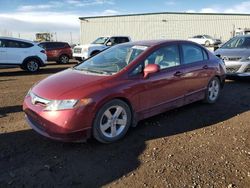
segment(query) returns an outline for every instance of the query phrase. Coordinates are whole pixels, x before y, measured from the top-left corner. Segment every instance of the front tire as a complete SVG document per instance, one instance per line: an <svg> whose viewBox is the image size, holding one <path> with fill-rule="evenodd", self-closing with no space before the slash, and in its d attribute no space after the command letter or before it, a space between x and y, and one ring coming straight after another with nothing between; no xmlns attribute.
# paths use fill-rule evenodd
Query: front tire
<svg viewBox="0 0 250 188"><path fill-rule="evenodd" d="M30 59L26 61L22 67L24 69L29 72L33 72L31 73L38 72L40 68L40 66L39 61L35 59Z"/></svg>
<svg viewBox="0 0 250 188"><path fill-rule="evenodd" d="M130 107L124 102L120 100L116 99L107 103L101 107L96 116L94 120L93 129L93 134L94 138L100 142L105 143L111 143L116 141L122 138L127 132L131 124L132 120L132 116Z"/></svg>
<svg viewBox="0 0 250 188"><path fill-rule="evenodd" d="M218 99L220 94L221 88L221 84L220 80L216 77L213 77L215 78L211 79L209 83L206 91L206 95L204 101L206 103L212 104L216 102Z"/></svg>

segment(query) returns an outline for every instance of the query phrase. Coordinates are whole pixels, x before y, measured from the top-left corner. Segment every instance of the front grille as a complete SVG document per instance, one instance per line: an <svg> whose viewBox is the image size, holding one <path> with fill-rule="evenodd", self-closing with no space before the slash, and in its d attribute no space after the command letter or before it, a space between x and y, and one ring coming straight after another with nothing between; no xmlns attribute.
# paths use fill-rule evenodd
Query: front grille
<svg viewBox="0 0 250 188"><path fill-rule="evenodd" d="M81 53L82 49L80 48L74 48L74 53Z"/></svg>
<svg viewBox="0 0 250 188"><path fill-rule="evenodd" d="M42 106L47 106L51 101L52 100L45 99L38 96L31 92L30 94L31 98L31 101L33 105L37 105L38 104Z"/></svg>
<svg viewBox="0 0 250 188"><path fill-rule="evenodd" d="M226 69L228 74L229 73L235 73L239 70L241 66L237 66L233 67L227 67Z"/></svg>
<svg viewBox="0 0 250 188"><path fill-rule="evenodd" d="M239 57L228 57L224 56L222 59L226 61L239 61L243 58Z"/></svg>
<svg viewBox="0 0 250 188"><path fill-rule="evenodd" d="M246 73L250 73L250 67L245 70Z"/></svg>

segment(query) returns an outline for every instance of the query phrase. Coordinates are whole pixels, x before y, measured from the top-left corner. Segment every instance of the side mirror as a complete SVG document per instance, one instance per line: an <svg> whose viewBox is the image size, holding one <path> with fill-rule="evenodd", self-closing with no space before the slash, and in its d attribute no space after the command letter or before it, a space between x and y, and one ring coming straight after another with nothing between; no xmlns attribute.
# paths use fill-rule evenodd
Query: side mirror
<svg viewBox="0 0 250 188"><path fill-rule="evenodd" d="M148 78L149 75L160 71L160 69L159 65L155 64L148 64L144 69L144 77L145 79Z"/></svg>
<svg viewBox="0 0 250 188"><path fill-rule="evenodd" d="M109 42L105 45L108 46L112 46L112 42Z"/></svg>

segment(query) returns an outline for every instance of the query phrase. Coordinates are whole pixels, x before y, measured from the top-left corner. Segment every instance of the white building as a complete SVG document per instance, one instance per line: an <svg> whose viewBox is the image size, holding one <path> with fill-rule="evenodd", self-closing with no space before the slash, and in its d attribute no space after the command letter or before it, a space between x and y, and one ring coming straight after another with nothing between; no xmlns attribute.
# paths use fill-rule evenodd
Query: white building
<svg viewBox="0 0 250 188"><path fill-rule="evenodd" d="M185 13L164 12L160 13L135 14L125 15L109 16L87 17L80 17L81 28L80 29L80 40L81 44L89 43L101 36L122 35L130 36L134 41L138 40L159 39L186 39L195 35L207 34L225 41L231 38L236 28L250 28L250 14L225 14L203 13Z"/></svg>

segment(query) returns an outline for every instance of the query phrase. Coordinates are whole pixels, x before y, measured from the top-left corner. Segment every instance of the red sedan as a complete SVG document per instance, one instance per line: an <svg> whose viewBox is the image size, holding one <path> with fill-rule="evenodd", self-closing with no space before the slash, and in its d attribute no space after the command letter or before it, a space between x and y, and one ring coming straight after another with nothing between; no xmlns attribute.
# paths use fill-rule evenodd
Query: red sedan
<svg viewBox="0 0 250 188"><path fill-rule="evenodd" d="M202 100L208 103L215 103L218 98L225 79L225 66L223 61L201 46L192 42L184 41L171 41L159 40L157 41L145 41L121 44L110 48L74 67L48 77L37 84L30 90L25 98L23 106L27 121L33 129L42 135L56 140L67 141L78 141L85 140L92 135L99 141L105 143L115 142L123 137L131 126L135 126L138 121L166 111L175 108L197 101Z"/></svg>

